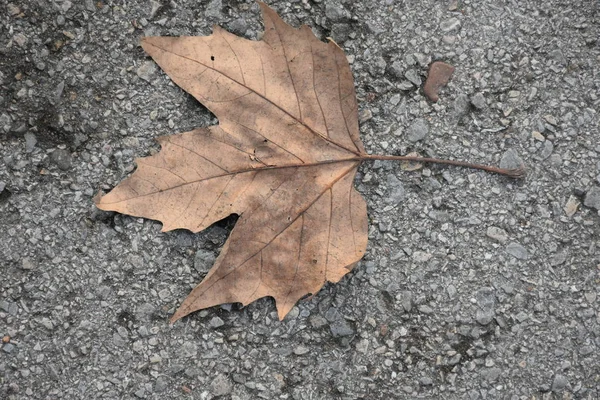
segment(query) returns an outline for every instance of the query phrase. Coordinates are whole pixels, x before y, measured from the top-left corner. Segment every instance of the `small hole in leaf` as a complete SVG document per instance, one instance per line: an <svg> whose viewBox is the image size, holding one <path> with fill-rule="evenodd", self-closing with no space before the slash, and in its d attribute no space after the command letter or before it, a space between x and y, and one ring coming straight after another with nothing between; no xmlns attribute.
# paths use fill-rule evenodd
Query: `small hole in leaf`
<svg viewBox="0 0 600 400"><path fill-rule="evenodd" d="M210 57L212 62L213 61L215 60L215 57L213 56Z"/></svg>

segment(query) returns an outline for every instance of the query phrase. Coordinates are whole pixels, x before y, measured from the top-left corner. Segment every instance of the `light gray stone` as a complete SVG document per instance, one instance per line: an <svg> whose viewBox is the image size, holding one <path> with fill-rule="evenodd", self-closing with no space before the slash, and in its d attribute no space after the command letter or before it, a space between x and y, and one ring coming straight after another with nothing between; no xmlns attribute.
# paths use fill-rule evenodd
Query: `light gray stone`
<svg viewBox="0 0 600 400"><path fill-rule="evenodd" d="M409 81L416 86L420 86L422 82L421 76L419 75L417 71L413 69L410 69L405 72L404 77Z"/></svg>
<svg viewBox="0 0 600 400"><path fill-rule="evenodd" d="M210 387L211 393L216 396L225 396L231 393L233 389L233 386L229 378L223 374L220 374L211 382Z"/></svg>
<svg viewBox="0 0 600 400"><path fill-rule="evenodd" d="M492 367L494 368L488 368L484 369L481 373L481 376L487 381L491 383L496 381L500 376L502 371L501 369L497 367Z"/></svg>
<svg viewBox="0 0 600 400"><path fill-rule="evenodd" d="M471 103L473 106L479 110L483 110L487 107L487 103L484 95L480 92L478 92L471 97Z"/></svg>
<svg viewBox="0 0 600 400"><path fill-rule="evenodd" d="M587 207L593 208L597 210L600 210L600 188L598 187L593 187L589 190L588 190L585 196L584 201L584 205Z"/></svg>
<svg viewBox="0 0 600 400"><path fill-rule="evenodd" d="M500 168L510 169L514 169L522 167L524 163L517 153L514 149L508 149L503 155L501 159L499 164Z"/></svg>
<svg viewBox="0 0 600 400"><path fill-rule="evenodd" d="M213 265L216 258L214 253L212 251L208 251L203 249L198 249L195 255L194 262L194 268L200 273L207 273Z"/></svg>
<svg viewBox="0 0 600 400"><path fill-rule="evenodd" d="M565 376L560 374L556 374L553 380L552 387L552 391L560 391L564 389L568 386L569 382Z"/></svg>
<svg viewBox="0 0 600 400"><path fill-rule="evenodd" d="M505 243L508 239L508 235L505 230L498 227L492 226L491 226L487 228L486 234L488 237L501 243Z"/></svg>
<svg viewBox="0 0 600 400"><path fill-rule="evenodd" d="M452 18L445 20L440 23L440 29L444 32L448 32L452 31L457 30L459 29L461 25L460 21L456 18Z"/></svg>
<svg viewBox="0 0 600 400"><path fill-rule="evenodd" d="M407 130L407 139L411 142L417 142L422 140L426 138L429 132L429 128L428 124L426 120L421 118L418 118L411 124Z"/></svg>
<svg viewBox="0 0 600 400"><path fill-rule="evenodd" d="M325 7L325 14L328 19L332 22L344 22L349 20L351 16L349 12L345 8L339 4L332 3L328 2Z"/></svg>
<svg viewBox="0 0 600 400"><path fill-rule="evenodd" d="M209 4L207 6L205 11L205 15L207 18L211 18L216 19L221 18L222 14L221 14L223 6L222 4L222 0L211 0Z"/></svg>
<svg viewBox="0 0 600 400"><path fill-rule="evenodd" d="M142 63L142 65L137 68L136 72L137 76L144 80L148 82L151 82L155 75L157 70L156 65L153 61L146 61Z"/></svg>
<svg viewBox="0 0 600 400"><path fill-rule="evenodd" d="M224 321L219 317L218 316L214 316L210 321L210 326L213 328L218 328L224 325Z"/></svg>
<svg viewBox="0 0 600 400"><path fill-rule="evenodd" d="M395 77L396 78L400 79L404 78L405 69L404 64L399 60L395 60L389 67L389 73Z"/></svg>
<svg viewBox="0 0 600 400"><path fill-rule="evenodd" d="M34 149L36 144L37 144L37 140L34 134L30 132L29 132L24 135L26 151L31 153Z"/></svg>
<svg viewBox="0 0 600 400"><path fill-rule="evenodd" d="M526 260L529 259L529 253L527 249L518 243L514 242L512 242L508 244L506 248L506 252L518 259L522 260Z"/></svg>
<svg viewBox="0 0 600 400"><path fill-rule="evenodd" d="M387 184L388 194L385 199L386 203L391 204L397 204L401 202L405 198L406 194L405 189L401 181L393 174L389 174L386 181Z"/></svg>
<svg viewBox="0 0 600 400"><path fill-rule="evenodd" d="M554 149L554 147L553 143L549 140L545 140L542 146L542 149L539 155L540 159L544 160L548 158L552 153Z"/></svg>

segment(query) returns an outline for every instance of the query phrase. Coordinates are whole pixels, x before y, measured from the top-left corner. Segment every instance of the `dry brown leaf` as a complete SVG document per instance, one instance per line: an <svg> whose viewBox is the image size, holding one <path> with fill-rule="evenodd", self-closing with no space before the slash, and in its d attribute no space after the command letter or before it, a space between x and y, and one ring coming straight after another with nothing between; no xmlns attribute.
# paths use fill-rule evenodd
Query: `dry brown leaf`
<svg viewBox="0 0 600 400"><path fill-rule="evenodd" d="M159 138L162 149L158 154L137 160L137 170L108 194L95 199L98 208L162 221L164 231L184 228L196 233L232 214L238 214L239 218L213 267L204 279L190 294L172 317L172 322L194 311L224 303L240 302L245 305L264 296L273 296L281 320L305 294L318 292L326 282L337 282L354 267L364 254L367 243L367 204L353 186L353 179L361 160L380 159L436 161L417 157L375 156L366 154L359 137L356 99L351 71L343 51L334 42L322 43L306 25L297 30L284 23L272 9L261 3L266 33L260 41L245 40L216 26L212 35L205 37L147 37L142 40L143 48L179 86L191 94L218 117L219 125ZM446 162L458 165L471 165L454 161Z"/></svg>

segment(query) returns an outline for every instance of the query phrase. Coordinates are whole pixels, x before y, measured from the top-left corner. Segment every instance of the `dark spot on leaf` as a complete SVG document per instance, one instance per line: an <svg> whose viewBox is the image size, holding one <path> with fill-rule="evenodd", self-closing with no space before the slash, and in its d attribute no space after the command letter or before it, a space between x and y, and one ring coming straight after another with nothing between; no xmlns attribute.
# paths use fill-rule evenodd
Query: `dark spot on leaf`
<svg viewBox="0 0 600 400"><path fill-rule="evenodd" d="M211 55L211 61L214 61L215 59L215 57Z"/></svg>

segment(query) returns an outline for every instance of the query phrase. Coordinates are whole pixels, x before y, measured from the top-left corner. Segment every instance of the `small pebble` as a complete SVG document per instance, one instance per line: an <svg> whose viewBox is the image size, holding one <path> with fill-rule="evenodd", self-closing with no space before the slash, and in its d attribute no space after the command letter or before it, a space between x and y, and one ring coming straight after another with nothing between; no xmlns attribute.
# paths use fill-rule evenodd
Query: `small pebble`
<svg viewBox="0 0 600 400"><path fill-rule="evenodd" d="M600 188L598 187L592 187L586 194L584 200L584 206L596 209L596 210L600 210Z"/></svg>
<svg viewBox="0 0 600 400"><path fill-rule="evenodd" d="M355 331L354 330L345 319L339 319L330 324L330 328L331 334L335 337L341 337L354 335Z"/></svg>
<svg viewBox="0 0 600 400"><path fill-rule="evenodd" d="M209 4L207 6L205 11L205 15L207 18L218 19L222 17L221 11L222 12L223 7L222 0L211 0Z"/></svg>
<svg viewBox="0 0 600 400"><path fill-rule="evenodd" d="M304 346L297 346L294 350L294 354L298 355L302 355L307 354L310 350L308 347Z"/></svg>
<svg viewBox="0 0 600 400"><path fill-rule="evenodd" d="M451 18L449 19L441 22L440 25L440 29L444 32L448 32L450 31L457 30L461 25L460 21L456 18Z"/></svg>
<svg viewBox="0 0 600 400"><path fill-rule="evenodd" d="M486 235L490 238L495 240L501 243L505 243L508 239L508 236L505 230L502 229L494 226L489 226L486 232Z"/></svg>
<svg viewBox="0 0 600 400"><path fill-rule="evenodd" d="M522 260L527 260L529 257L529 253L527 249L521 245L515 242L511 242L506 248L506 252L510 254L516 258Z"/></svg>
<svg viewBox="0 0 600 400"><path fill-rule="evenodd" d="M15 348L15 345L11 343L5 343L2 348L3 352L7 353L8 354L12 353Z"/></svg>
<svg viewBox="0 0 600 400"><path fill-rule="evenodd" d="M516 151L512 149L508 149L503 155L501 159L499 164L500 168L511 169L519 168L523 166L523 162L516 152Z"/></svg>
<svg viewBox="0 0 600 400"><path fill-rule="evenodd" d="M220 317L216 316L210 320L210 326L213 328L218 328L224 325L224 322Z"/></svg>
<svg viewBox="0 0 600 400"><path fill-rule="evenodd" d="M538 131L533 131L532 133L532 137L537 140L541 142L545 141L545 138L543 134Z"/></svg>
<svg viewBox="0 0 600 400"><path fill-rule="evenodd" d="M367 108L362 110L359 113L359 121L361 124L366 122L372 119L372 113L370 109Z"/></svg>
<svg viewBox="0 0 600 400"><path fill-rule="evenodd" d="M483 110L487 107L487 103L483 93L479 92L477 93L471 97L471 104L476 108L479 110Z"/></svg>
<svg viewBox="0 0 600 400"><path fill-rule="evenodd" d="M52 152L50 156L50 160L61 170L66 171L70 169L72 161L70 152L65 149L57 149Z"/></svg>
<svg viewBox="0 0 600 400"><path fill-rule="evenodd" d="M572 195L571 195L567 201L567 204L565 204L564 210L567 217L572 217L576 213L578 208L581 203L578 198Z"/></svg>
<svg viewBox="0 0 600 400"><path fill-rule="evenodd" d="M566 377L560 374L556 374L553 381L552 386L552 391L560 391L565 388L568 384L568 381Z"/></svg>
<svg viewBox="0 0 600 400"><path fill-rule="evenodd" d="M438 91L448 83L455 69L455 67L449 64L437 60L430 65L429 72L424 87L424 93L432 102L437 102L439 98Z"/></svg>
<svg viewBox="0 0 600 400"><path fill-rule="evenodd" d="M144 61L141 66L137 68L136 72L137 76L144 80L148 82L151 82L157 70L156 65L153 61Z"/></svg>
<svg viewBox="0 0 600 400"><path fill-rule="evenodd" d="M429 132L429 128L428 124L426 120L422 118L417 118L419 119L414 120L412 124L408 127L407 132L407 139L411 142L417 142L423 140L427 136Z"/></svg>
<svg viewBox="0 0 600 400"><path fill-rule="evenodd" d="M413 69L408 69L410 70L406 71L404 75L406 79L416 86L420 86L422 82L421 78L417 71Z"/></svg>

